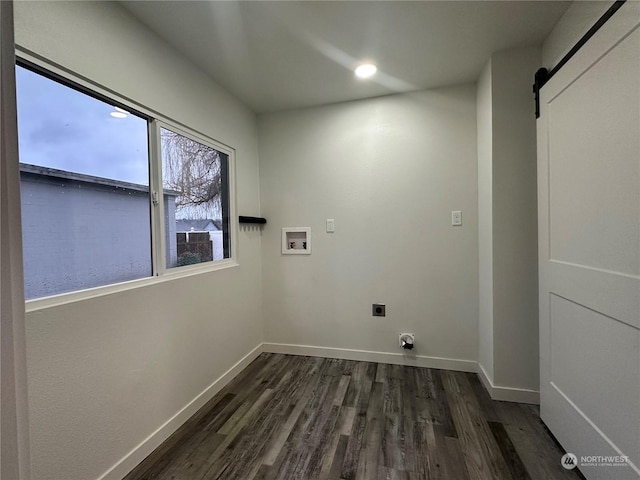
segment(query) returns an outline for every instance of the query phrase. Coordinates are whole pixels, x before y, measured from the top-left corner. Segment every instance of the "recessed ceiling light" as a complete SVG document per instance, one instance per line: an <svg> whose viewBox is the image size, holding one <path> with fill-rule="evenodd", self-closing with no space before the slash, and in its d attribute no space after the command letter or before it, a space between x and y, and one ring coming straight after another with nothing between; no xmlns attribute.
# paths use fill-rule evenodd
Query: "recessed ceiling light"
<svg viewBox="0 0 640 480"><path fill-rule="evenodd" d="M376 72L377 70L377 66L373 64L361 64L355 69L355 73L357 77L362 78L369 78L373 76Z"/></svg>
<svg viewBox="0 0 640 480"><path fill-rule="evenodd" d="M127 111L119 107L116 106L114 107L116 111L123 113L128 113Z"/></svg>

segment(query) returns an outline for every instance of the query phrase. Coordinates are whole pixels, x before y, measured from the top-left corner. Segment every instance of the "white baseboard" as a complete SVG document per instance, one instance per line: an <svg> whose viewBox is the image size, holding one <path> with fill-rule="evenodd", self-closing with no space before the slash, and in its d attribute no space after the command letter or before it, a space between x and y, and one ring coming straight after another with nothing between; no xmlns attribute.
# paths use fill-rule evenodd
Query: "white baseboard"
<svg viewBox="0 0 640 480"><path fill-rule="evenodd" d="M396 353L368 351L303 345L272 343L263 343L263 350L265 352L308 356L343 359L401 365L415 366L477 373L477 362L468 360L453 359Z"/></svg>
<svg viewBox="0 0 640 480"><path fill-rule="evenodd" d="M263 343L259 345L246 355L172 417L106 472L97 479L100 480L120 480L132 470L151 453L213 397L217 393L263 352Z"/></svg>
<svg viewBox="0 0 640 480"><path fill-rule="evenodd" d="M540 393L536 390L532 390L508 387L494 385L482 365L478 364L478 374L481 380L481 381L493 400L505 401L532 404L538 405L540 402Z"/></svg>

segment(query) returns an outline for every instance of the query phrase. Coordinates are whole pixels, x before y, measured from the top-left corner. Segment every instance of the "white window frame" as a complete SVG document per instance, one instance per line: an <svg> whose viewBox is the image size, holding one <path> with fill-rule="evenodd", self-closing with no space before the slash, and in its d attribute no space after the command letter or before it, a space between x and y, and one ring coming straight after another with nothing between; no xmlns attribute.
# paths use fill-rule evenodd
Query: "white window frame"
<svg viewBox="0 0 640 480"><path fill-rule="evenodd" d="M237 229L232 225L237 222L235 212L235 196L231 184L235 185L235 154L234 150L207 137L179 127L165 121L154 119L150 122L150 158L154 158L153 150L157 159L155 171L151 172L151 182L153 195L157 196L158 202L152 207L158 210L158 214L153 216L156 220L156 225L151 225L155 233L155 252L154 256L156 267L153 271L162 276L185 272L196 272L209 269L212 264L223 264L233 262L236 248L235 241ZM205 262L196 264L169 268L166 264L165 223L163 186L160 129L169 130L227 155L228 159L229 207L229 228L231 257L222 260Z"/></svg>
<svg viewBox="0 0 640 480"><path fill-rule="evenodd" d="M27 300L25 304L26 313L81 301L190 276L231 268L238 266L238 219L236 209L236 182L235 149L211 137L165 115L60 66L39 57L16 45L16 62L32 66L40 73L49 73L79 87L85 93L93 93L117 104L128 110L148 117L149 171L151 238L151 259L152 275L148 277ZM167 269L164 234L164 206L162 190L162 163L160 147L160 128L168 129L211 147L228 156L228 169L230 258ZM158 197L158 202L154 206L153 198Z"/></svg>

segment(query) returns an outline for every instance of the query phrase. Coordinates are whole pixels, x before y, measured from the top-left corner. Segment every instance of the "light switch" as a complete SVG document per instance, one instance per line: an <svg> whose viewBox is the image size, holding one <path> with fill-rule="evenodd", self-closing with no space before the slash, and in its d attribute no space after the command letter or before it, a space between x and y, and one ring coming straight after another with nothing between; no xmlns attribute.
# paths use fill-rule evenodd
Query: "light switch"
<svg viewBox="0 0 640 480"><path fill-rule="evenodd" d="M451 224L454 226L461 226L462 224L462 218L461 211L452 211L451 214Z"/></svg>
<svg viewBox="0 0 640 480"><path fill-rule="evenodd" d="M335 220L333 219L327 219L326 222L326 231L327 233L331 233L335 232Z"/></svg>

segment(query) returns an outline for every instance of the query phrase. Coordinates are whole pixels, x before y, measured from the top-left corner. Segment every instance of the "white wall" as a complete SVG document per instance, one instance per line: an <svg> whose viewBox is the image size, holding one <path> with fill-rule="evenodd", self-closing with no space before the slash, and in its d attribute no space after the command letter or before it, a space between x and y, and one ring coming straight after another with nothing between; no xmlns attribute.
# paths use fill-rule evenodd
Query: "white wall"
<svg viewBox="0 0 640 480"><path fill-rule="evenodd" d="M469 85L259 116L262 213L269 220L263 234L263 296L266 342L397 353L399 332L416 333L416 355L477 361L478 249L475 85ZM312 227L312 255L287 256L280 253L281 227ZM371 317L371 307L374 302L386 303L387 317ZM451 227L451 210L462 210L463 227ZM335 218L336 233L325 233L325 219Z"/></svg>
<svg viewBox="0 0 640 480"><path fill-rule="evenodd" d="M536 70L540 67L540 48L534 47L499 52L492 55L492 133L493 247L494 381L496 385L538 391L539 385L537 238L536 127L531 87Z"/></svg>
<svg viewBox="0 0 640 480"><path fill-rule="evenodd" d="M493 172L492 155L493 151L492 118L492 70L491 59L489 59L477 83L477 118L478 164L478 203L479 245L479 330L478 363L486 373L490 381L493 382L494 371L493 338L493 216L493 183L492 178Z"/></svg>
<svg viewBox="0 0 640 480"><path fill-rule="evenodd" d="M614 3L611 1L597 1L579 0L573 2L560 19L543 43L542 48L542 66L549 69L553 68L562 58L577 42L597 21L608 9Z"/></svg>
<svg viewBox="0 0 640 480"><path fill-rule="evenodd" d="M238 231L239 267L164 282L109 295L29 312L27 318L28 379L33 471L34 479L92 479L99 478L261 342L261 267L259 230ZM251 112L178 55L115 4L96 2L17 2L16 7L16 43L95 82L192 127L236 149L237 197L238 213L250 215L259 214L256 120ZM165 429L113 471L110 478L120 478L171 431Z"/></svg>
<svg viewBox="0 0 640 480"><path fill-rule="evenodd" d="M537 267L536 138L534 104L531 89L534 73L540 66L540 48L532 47L493 53L478 82L478 122L479 220L479 362L491 393L496 399L536 402L539 382Z"/></svg>

